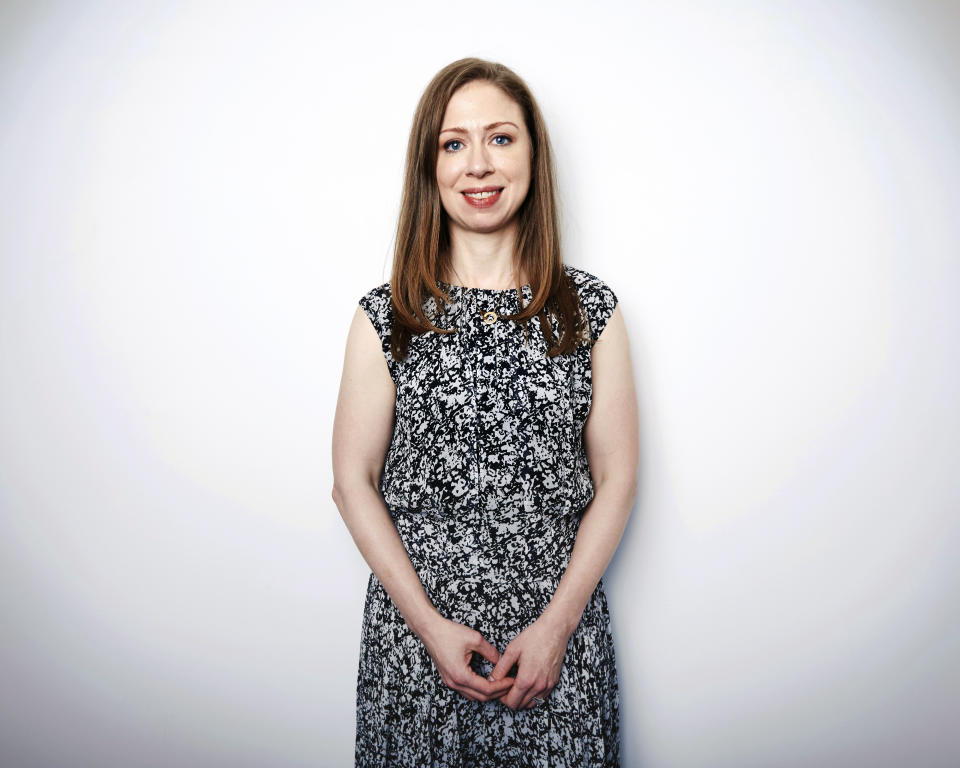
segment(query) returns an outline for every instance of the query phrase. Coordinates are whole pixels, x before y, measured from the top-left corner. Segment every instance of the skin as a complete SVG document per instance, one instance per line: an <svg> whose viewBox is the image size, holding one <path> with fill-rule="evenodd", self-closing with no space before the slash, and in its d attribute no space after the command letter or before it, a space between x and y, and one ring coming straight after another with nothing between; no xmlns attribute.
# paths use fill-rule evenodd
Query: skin
<svg viewBox="0 0 960 768"><path fill-rule="evenodd" d="M452 265L456 274L447 282L481 288L508 288L512 286L513 256L518 227L516 215L528 192L531 178L532 143L520 107L498 88L482 81L474 81L456 90L447 105L439 137L436 176L441 202L448 215ZM462 190L489 186L504 187L495 206L484 209L476 209L463 197ZM503 123L488 130L493 123Z"/></svg>
<svg viewBox="0 0 960 768"><path fill-rule="evenodd" d="M502 653L477 631L441 616L427 596L377 488L392 436L396 393L375 328L358 306L349 329L333 430L333 498L360 552L409 625L427 649L445 685L476 701L498 700L514 710L535 706L534 695L546 700L559 678L568 643L596 586L618 547L636 497L639 453L638 409L626 326L618 304L592 351L593 402L584 430L584 441L596 495L583 515L569 564L545 612L511 641ZM450 218L451 258L455 275L443 277L450 283L483 288L507 288L513 286L513 251L517 230L516 213L529 190L531 146L519 106L490 83L474 82L460 88L450 100L441 126L465 129L441 132L436 175L441 200ZM491 185L505 187L499 202L490 209L474 209L462 197L462 189ZM477 675L468 665L474 650L496 665L489 679ZM516 663L518 671L515 678L506 674ZM486 129L492 123L514 123Z"/></svg>

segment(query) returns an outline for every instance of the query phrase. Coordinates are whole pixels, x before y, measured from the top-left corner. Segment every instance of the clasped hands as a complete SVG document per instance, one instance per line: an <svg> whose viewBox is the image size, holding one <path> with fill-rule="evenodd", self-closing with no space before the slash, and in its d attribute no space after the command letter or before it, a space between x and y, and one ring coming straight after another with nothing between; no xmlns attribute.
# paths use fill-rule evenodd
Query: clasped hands
<svg viewBox="0 0 960 768"><path fill-rule="evenodd" d="M509 642L502 655L479 631L441 616L421 637L445 685L471 699L479 701L498 699L506 706L515 710L537 706L532 700L535 696L545 700L557 683L571 633L558 622L544 615L527 627ZM495 665L489 679L477 674L470 665L474 651ZM515 664L517 668L516 678L508 675Z"/></svg>

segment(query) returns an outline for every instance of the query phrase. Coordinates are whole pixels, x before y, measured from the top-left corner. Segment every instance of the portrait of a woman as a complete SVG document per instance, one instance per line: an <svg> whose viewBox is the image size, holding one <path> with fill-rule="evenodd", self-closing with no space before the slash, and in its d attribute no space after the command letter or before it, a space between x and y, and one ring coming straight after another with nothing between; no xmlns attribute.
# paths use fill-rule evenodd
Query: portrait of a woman
<svg viewBox="0 0 960 768"><path fill-rule="evenodd" d="M636 498L638 459L637 402L626 327L613 288L587 269L569 265L563 257L554 160L545 120L526 82L501 63L466 57L436 73L418 103L410 131L391 279L361 296L348 335L333 434L334 501L369 569L356 691L356 766L554 767L620 765L620 688L603 575L617 548Z"/></svg>

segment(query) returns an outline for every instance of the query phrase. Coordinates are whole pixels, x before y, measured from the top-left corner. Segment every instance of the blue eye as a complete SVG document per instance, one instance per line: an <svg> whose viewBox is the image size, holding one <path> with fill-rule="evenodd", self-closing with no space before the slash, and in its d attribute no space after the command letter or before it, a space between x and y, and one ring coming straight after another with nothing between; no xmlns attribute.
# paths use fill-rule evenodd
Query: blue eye
<svg viewBox="0 0 960 768"><path fill-rule="evenodd" d="M511 137L503 134L499 134L493 139L497 146L506 146L510 143L513 143ZM456 152L460 149L452 149L450 148L452 144L462 145L461 140L450 140L442 145L443 149L448 152ZM498 142L497 139L504 139L504 142Z"/></svg>

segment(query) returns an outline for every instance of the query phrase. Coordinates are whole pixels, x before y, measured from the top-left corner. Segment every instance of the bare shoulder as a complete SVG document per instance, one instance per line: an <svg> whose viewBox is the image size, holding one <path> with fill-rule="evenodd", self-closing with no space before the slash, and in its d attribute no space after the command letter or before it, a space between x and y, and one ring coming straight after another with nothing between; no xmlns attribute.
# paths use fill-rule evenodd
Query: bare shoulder
<svg viewBox="0 0 960 768"><path fill-rule="evenodd" d="M374 367L374 361L380 357L392 379L394 361L390 351L393 312L390 283L386 282L374 287L359 297L347 341L347 362L351 364L354 354L362 355L361 360Z"/></svg>
<svg viewBox="0 0 960 768"><path fill-rule="evenodd" d="M389 348L389 337L383 335L384 326L378 327L379 314L370 312L371 304L364 305L362 300L355 310L348 333L333 429L333 453L335 482L342 486L362 481L370 481L380 474L392 434L396 391L390 368L389 353L384 351L384 344Z"/></svg>
<svg viewBox="0 0 960 768"><path fill-rule="evenodd" d="M392 386L393 381L384 355L382 339L368 313L362 306L358 305L353 315L347 337L344 365L344 373L384 373Z"/></svg>
<svg viewBox="0 0 960 768"><path fill-rule="evenodd" d="M635 479L638 458L638 405L630 346L625 321L618 305L610 314L602 334L591 350L591 380L592 392L590 412L584 430L585 444L590 465L596 480L618 475L628 479Z"/></svg>

